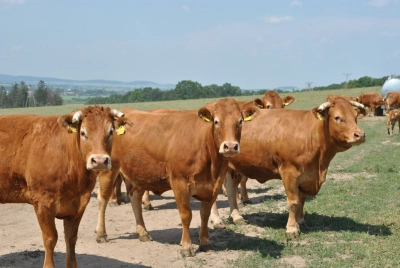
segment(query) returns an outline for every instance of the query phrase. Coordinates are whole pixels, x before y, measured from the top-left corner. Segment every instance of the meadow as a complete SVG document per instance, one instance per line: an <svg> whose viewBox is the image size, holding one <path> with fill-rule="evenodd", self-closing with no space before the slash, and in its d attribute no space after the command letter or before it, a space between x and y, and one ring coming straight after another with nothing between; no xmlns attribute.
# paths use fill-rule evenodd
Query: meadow
<svg viewBox="0 0 400 268"><path fill-rule="evenodd" d="M387 134L385 116L380 117L365 117L358 120L359 127L366 132L366 142L345 152L337 154L331 163L326 181L318 195L307 200L305 206L305 220L308 226L308 230L303 230L299 239L287 241L284 234L288 216L286 196L281 181L273 180L249 189L249 195L254 204L241 209L242 215L250 224L236 226L226 217L227 230L210 230L211 239L216 252L234 251L240 255L236 258L224 260L224 267L400 267L398 255L400 248L400 137L397 125L393 137ZM311 109L323 103L329 94L357 96L362 93L374 91L380 93L380 87L325 91L293 92L283 93L279 96L293 95L296 99L289 109ZM117 109L128 107L143 110L159 108L176 109L197 109L217 99L200 99L180 101L123 104L109 105ZM70 104L57 107L23 108L17 109L0 109L0 114L24 113L51 114L64 114L83 107L83 104ZM196 257L183 263L185 267L212 267L212 260L205 261ZM244 96L236 99L243 100L251 100L260 96Z"/></svg>

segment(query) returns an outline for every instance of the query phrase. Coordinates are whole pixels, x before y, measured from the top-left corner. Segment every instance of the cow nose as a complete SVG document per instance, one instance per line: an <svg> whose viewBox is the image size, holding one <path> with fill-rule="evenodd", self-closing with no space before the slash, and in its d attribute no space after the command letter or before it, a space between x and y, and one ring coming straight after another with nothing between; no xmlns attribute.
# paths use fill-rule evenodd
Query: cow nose
<svg viewBox="0 0 400 268"><path fill-rule="evenodd" d="M111 168L111 160L109 156L107 155L102 154L100 155L91 155L88 160L87 165L87 169L102 170Z"/></svg>
<svg viewBox="0 0 400 268"><path fill-rule="evenodd" d="M227 157L231 157L239 153L240 151L240 146L238 142L225 142L221 144L219 152L223 154L223 155Z"/></svg>
<svg viewBox="0 0 400 268"><path fill-rule="evenodd" d="M365 132L361 132L363 131L359 132L355 132L354 134L354 138L357 140L361 141L365 141L366 137Z"/></svg>

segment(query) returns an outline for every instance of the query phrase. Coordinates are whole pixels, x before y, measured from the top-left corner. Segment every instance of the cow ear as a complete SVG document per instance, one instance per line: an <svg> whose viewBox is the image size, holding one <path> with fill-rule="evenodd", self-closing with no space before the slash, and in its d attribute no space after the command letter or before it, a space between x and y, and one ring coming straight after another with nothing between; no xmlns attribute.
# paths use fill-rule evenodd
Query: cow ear
<svg viewBox="0 0 400 268"><path fill-rule="evenodd" d="M251 106L247 108L243 110L242 109L242 114L244 118L244 121L250 121L257 117L257 116L260 112L260 109L258 107L254 106Z"/></svg>
<svg viewBox="0 0 400 268"><path fill-rule="evenodd" d="M118 117L120 118L116 118L114 122L114 125L118 135L122 135L123 134L133 126L133 122L129 119L124 117Z"/></svg>
<svg viewBox="0 0 400 268"><path fill-rule="evenodd" d="M66 115L62 116L57 119L57 123L61 125L64 128L70 133L75 132L77 132L79 122L72 123L72 120L73 116L71 115Z"/></svg>
<svg viewBox="0 0 400 268"><path fill-rule="evenodd" d="M253 100L253 102L257 107L261 108L265 108L264 104L262 100L258 98L257 98Z"/></svg>
<svg viewBox="0 0 400 268"><path fill-rule="evenodd" d="M287 106L291 104L295 101L295 98L292 96L287 96L283 98L284 107L285 106Z"/></svg>
<svg viewBox="0 0 400 268"><path fill-rule="evenodd" d="M320 120L324 120L327 114L327 109L321 110L319 110L319 107L316 107L312 109L312 112L316 118Z"/></svg>
<svg viewBox="0 0 400 268"><path fill-rule="evenodd" d="M213 121L213 117L211 113L207 108L203 107L198 110L198 116L206 122L210 122Z"/></svg>
<svg viewBox="0 0 400 268"><path fill-rule="evenodd" d="M367 112L365 108L362 108L358 107L355 109L357 113L357 118L361 119L362 118L367 115Z"/></svg>

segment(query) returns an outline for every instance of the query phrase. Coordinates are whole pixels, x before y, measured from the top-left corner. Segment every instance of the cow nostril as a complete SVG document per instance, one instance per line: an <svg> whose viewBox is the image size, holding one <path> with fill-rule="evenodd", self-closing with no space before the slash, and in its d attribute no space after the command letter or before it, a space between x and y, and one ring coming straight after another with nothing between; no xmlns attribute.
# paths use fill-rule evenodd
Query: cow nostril
<svg viewBox="0 0 400 268"><path fill-rule="evenodd" d="M97 163L95 159L94 158L93 156L91 159L91 163L94 164L96 164Z"/></svg>
<svg viewBox="0 0 400 268"><path fill-rule="evenodd" d="M227 150L229 148L225 142L224 146L224 150Z"/></svg>
<svg viewBox="0 0 400 268"><path fill-rule="evenodd" d="M234 147L234 151L235 149L237 152L239 145L237 143Z"/></svg>
<svg viewBox="0 0 400 268"><path fill-rule="evenodd" d="M104 162L104 165L108 166L109 162L109 158L107 157Z"/></svg>

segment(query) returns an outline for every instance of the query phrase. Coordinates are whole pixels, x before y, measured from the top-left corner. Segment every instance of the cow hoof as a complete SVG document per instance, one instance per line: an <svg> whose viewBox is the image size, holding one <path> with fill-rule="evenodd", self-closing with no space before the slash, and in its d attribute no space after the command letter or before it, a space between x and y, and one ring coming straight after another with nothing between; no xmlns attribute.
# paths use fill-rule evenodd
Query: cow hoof
<svg viewBox="0 0 400 268"><path fill-rule="evenodd" d="M220 223L216 223L213 225L214 229L226 229L226 227L222 222Z"/></svg>
<svg viewBox="0 0 400 268"><path fill-rule="evenodd" d="M107 234L104 234L106 235L96 237L97 244L98 243L110 242L109 241L109 240L107 236Z"/></svg>
<svg viewBox="0 0 400 268"><path fill-rule="evenodd" d="M148 234L147 235L139 236L139 240L142 242L144 242L153 241L152 237Z"/></svg>
<svg viewBox="0 0 400 268"><path fill-rule="evenodd" d="M148 205L143 207L144 210L154 210L154 207L150 204Z"/></svg>
<svg viewBox="0 0 400 268"><path fill-rule="evenodd" d="M247 205L252 204L254 203L250 200L245 200L247 201L242 201L244 205Z"/></svg>
<svg viewBox="0 0 400 268"><path fill-rule="evenodd" d="M240 219L233 220L233 223L236 225L247 225L248 223L248 221L242 218L238 218Z"/></svg>
<svg viewBox="0 0 400 268"><path fill-rule="evenodd" d="M181 249L180 252L181 256L184 257L194 257L195 255L195 253L193 249Z"/></svg>
<svg viewBox="0 0 400 268"><path fill-rule="evenodd" d="M213 247L212 246L208 244L209 245L200 245L199 247L199 251L203 252L212 251L213 251Z"/></svg>
<svg viewBox="0 0 400 268"><path fill-rule="evenodd" d="M300 234L296 232L292 233L286 232L285 235L286 239L289 240L294 240L300 237Z"/></svg>
<svg viewBox="0 0 400 268"><path fill-rule="evenodd" d="M130 202L130 201L129 197L125 196L124 196L122 200L122 202L126 203L124 204L129 204Z"/></svg>

